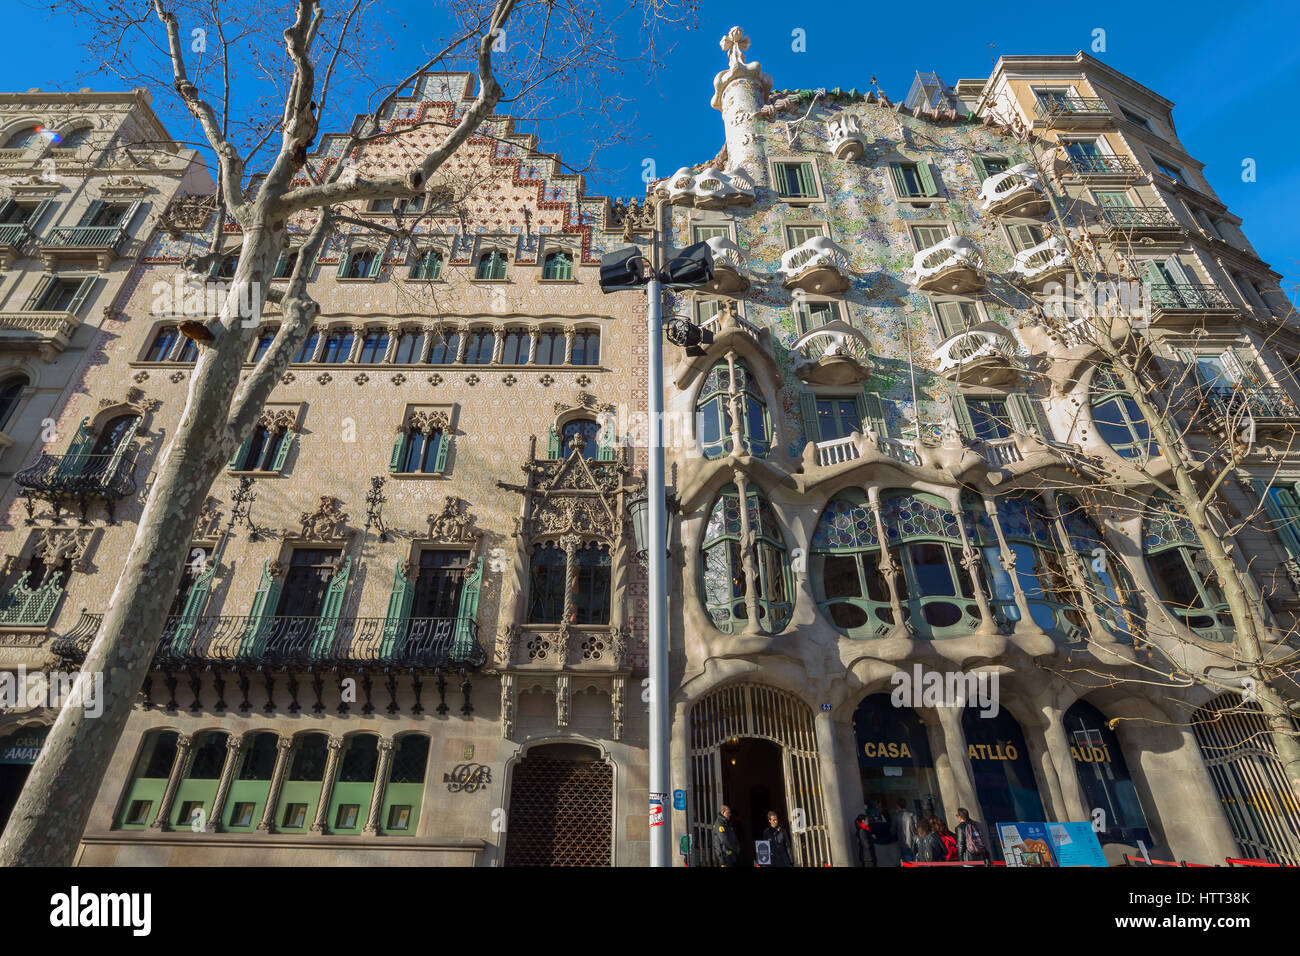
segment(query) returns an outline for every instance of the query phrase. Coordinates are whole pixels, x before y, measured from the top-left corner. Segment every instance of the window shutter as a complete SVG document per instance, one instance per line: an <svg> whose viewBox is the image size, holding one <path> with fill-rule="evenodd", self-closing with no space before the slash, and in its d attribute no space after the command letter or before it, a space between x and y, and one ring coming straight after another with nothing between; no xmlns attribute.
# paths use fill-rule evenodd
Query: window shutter
<svg viewBox="0 0 1300 956"><path fill-rule="evenodd" d="M953 395L953 414L959 432L968 439L974 439L976 434L968 406L965 397L961 395Z"/></svg>
<svg viewBox="0 0 1300 956"><path fill-rule="evenodd" d="M281 251L278 257L274 268L272 272L272 277L277 277L281 276L282 271L287 259L286 251Z"/></svg>
<svg viewBox="0 0 1300 956"><path fill-rule="evenodd" d="M1275 487L1276 497L1269 493L1267 482L1255 478L1251 483L1262 502L1269 520L1269 526L1279 537L1289 557L1300 558L1300 507L1294 494L1287 488Z"/></svg>
<svg viewBox="0 0 1300 956"><path fill-rule="evenodd" d="M608 417L599 435L598 460L613 460L615 456L615 450L617 443L617 437L613 419Z"/></svg>
<svg viewBox="0 0 1300 956"><path fill-rule="evenodd" d="M94 275L83 278L67 310L69 313L77 314L88 298L98 280Z"/></svg>
<svg viewBox="0 0 1300 956"><path fill-rule="evenodd" d="M975 154L972 158L977 177L981 184L990 177L983 161L982 157Z"/></svg>
<svg viewBox="0 0 1300 956"><path fill-rule="evenodd" d="M935 315L941 336L946 339L966 330L966 326L960 302L935 302Z"/></svg>
<svg viewBox="0 0 1300 956"><path fill-rule="evenodd" d="M56 471L57 475L68 476L80 474L81 469L94 443L94 436L91 430L89 418L83 418L73 438Z"/></svg>
<svg viewBox="0 0 1300 956"><path fill-rule="evenodd" d="M273 466L272 470L278 473L283 473L287 457L294 441L294 433L286 428L278 444L273 462Z"/></svg>
<svg viewBox="0 0 1300 956"><path fill-rule="evenodd" d="M817 195L815 174L810 163L799 163L797 167L800 192L802 197L813 197Z"/></svg>
<svg viewBox="0 0 1300 956"><path fill-rule="evenodd" d="M448 451L450 441L446 432L439 431L433 433L430 437L432 440L436 436L437 443L433 471L434 473L441 474L445 471Z"/></svg>
<svg viewBox="0 0 1300 956"><path fill-rule="evenodd" d="M189 650L189 646L195 629L209 598L211 587L217 568L217 561L214 554L207 568L196 577L188 595L177 627L172 637L171 650L175 653L183 653Z"/></svg>
<svg viewBox="0 0 1300 956"><path fill-rule="evenodd" d="M125 235L142 204L142 200L136 200L128 207L119 223L119 229Z"/></svg>
<svg viewBox="0 0 1300 956"><path fill-rule="evenodd" d="M407 438L405 431L398 433L390 454L389 471L395 473L401 471L402 461L405 450Z"/></svg>
<svg viewBox="0 0 1300 956"><path fill-rule="evenodd" d="M476 621L483 570L483 558L480 557L464 582L461 592L451 656L452 662L461 662L468 659L475 647L476 629Z"/></svg>
<svg viewBox="0 0 1300 956"><path fill-rule="evenodd" d="M352 253L350 250L343 254L340 258L337 274L337 278L344 278L347 273Z"/></svg>
<svg viewBox="0 0 1300 956"><path fill-rule="evenodd" d="M799 394L800 407L807 441L814 444L820 440L820 426L817 407L817 399L815 395L809 392L803 392Z"/></svg>
<svg viewBox="0 0 1300 956"><path fill-rule="evenodd" d="M45 275L41 279L24 304L23 311L33 311L56 278L51 275Z"/></svg>
<svg viewBox="0 0 1300 956"><path fill-rule="evenodd" d="M106 467L103 472L104 480L111 481L118 472L127 454L132 448L132 443L141 422L141 418L137 416L132 421L120 438Z"/></svg>
<svg viewBox="0 0 1300 956"><path fill-rule="evenodd" d="M382 268L384 256L386 250L381 249L376 251L370 266L368 274L369 279L378 277Z"/></svg>
<svg viewBox="0 0 1300 956"><path fill-rule="evenodd" d="M929 197L938 195L938 192L930 164L926 162L918 162L917 169L923 191L922 195Z"/></svg>
<svg viewBox="0 0 1300 956"><path fill-rule="evenodd" d="M265 563L261 580L252 600L244 637L240 650L241 657L258 657L263 652L271 621L277 607L282 584L281 580L272 576L269 569L272 560L268 559Z"/></svg>
<svg viewBox="0 0 1300 956"><path fill-rule="evenodd" d="M15 204L14 199L4 199L0 204L0 220L4 219L10 210Z"/></svg>
<svg viewBox="0 0 1300 956"><path fill-rule="evenodd" d="M896 193L900 197L905 197L909 195L908 189L901 165L896 163L890 163L890 169Z"/></svg>
<svg viewBox="0 0 1300 956"><path fill-rule="evenodd" d="M561 458L560 438L555 425L550 425L548 435L548 460L557 460Z"/></svg>
<svg viewBox="0 0 1300 956"><path fill-rule="evenodd" d="M228 462L227 466L228 470L236 470L240 464L244 461L250 446L253 435L251 431L232 455Z"/></svg>
<svg viewBox="0 0 1300 956"><path fill-rule="evenodd" d="M39 202L25 220L25 224L29 232L34 233L43 217L53 201L49 199L44 199ZM0 215L2 215L2 210L0 210Z"/></svg>
<svg viewBox="0 0 1300 956"><path fill-rule="evenodd" d="M1041 432L1033 402L1029 396L1023 393L1011 393L1006 396L1006 404L1013 429L1022 434L1040 434Z"/></svg>
<svg viewBox="0 0 1300 956"><path fill-rule="evenodd" d="M311 650L311 658L316 659L327 656L332 648L333 641L336 634L351 568L351 557L344 557L342 565L332 577L328 585L318 618L315 637Z"/></svg>
<svg viewBox="0 0 1300 956"><path fill-rule="evenodd" d="M872 392L864 391L861 396L860 406L862 410L862 416L864 421L869 423L878 438L888 438L888 428L883 403L878 394Z"/></svg>
<svg viewBox="0 0 1300 956"><path fill-rule="evenodd" d="M1193 351L1186 349L1178 349L1176 353L1186 369L1190 370L1192 374L1191 385L1200 382L1200 369Z"/></svg>
<svg viewBox="0 0 1300 956"><path fill-rule="evenodd" d="M78 223L79 226L90 226L98 215L99 215L105 204L102 200L93 200L84 212Z"/></svg>
<svg viewBox="0 0 1300 956"><path fill-rule="evenodd" d="M384 625L380 653L380 661L386 663L399 659L404 650L408 626L408 620L413 603L414 589L411 581L403 571L404 561L398 561L395 570L392 588Z"/></svg>

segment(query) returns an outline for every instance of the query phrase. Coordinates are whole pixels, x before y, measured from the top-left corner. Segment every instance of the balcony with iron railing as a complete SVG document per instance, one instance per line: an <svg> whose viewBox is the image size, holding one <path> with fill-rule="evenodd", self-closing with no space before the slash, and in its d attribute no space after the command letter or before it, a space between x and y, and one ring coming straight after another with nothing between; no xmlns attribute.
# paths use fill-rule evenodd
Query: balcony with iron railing
<svg viewBox="0 0 1300 956"><path fill-rule="evenodd" d="M26 222L0 224L0 268L10 268L15 260L22 256L27 244L33 237L31 230Z"/></svg>
<svg viewBox="0 0 1300 956"><path fill-rule="evenodd" d="M0 628L48 628L64 592L62 577L57 574L51 576L44 584L34 588L29 585L29 572L25 572L0 598Z"/></svg>
<svg viewBox="0 0 1300 956"><path fill-rule="evenodd" d="M1146 174L1140 165L1132 159L1125 157L1105 155L1101 156L1077 156L1067 154L1070 169L1076 179L1084 182L1100 184L1126 182L1142 179Z"/></svg>
<svg viewBox="0 0 1300 956"><path fill-rule="evenodd" d="M784 279L783 284L786 289L798 289L815 294L834 294L846 290L849 286L851 278L850 260L847 251L826 236L813 236L796 247L785 252L778 268Z"/></svg>
<svg viewBox="0 0 1300 956"><path fill-rule="evenodd" d="M1031 163L1022 163L985 179L981 185L980 198L984 210L991 215L1036 216L1044 213L1051 207L1035 168Z"/></svg>
<svg viewBox="0 0 1300 956"><path fill-rule="evenodd" d="M1151 283L1146 286L1148 319L1153 324L1174 325L1206 318L1234 315L1237 310L1225 293L1215 285L1206 283Z"/></svg>
<svg viewBox="0 0 1300 956"><path fill-rule="evenodd" d="M487 654L478 641L477 622L469 618L387 617L263 617L228 615L189 617L178 615L167 618L154 658L154 668L168 670L218 666L293 671L339 668L432 670L439 668L479 668L486 662ZM103 616L86 614L70 634L51 643L51 651L67 661L81 662L97 635Z"/></svg>
<svg viewBox="0 0 1300 956"><path fill-rule="evenodd" d="M1135 237L1175 234L1182 231L1182 226L1172 212L1165 208L1114 206L1103 206L1100 211L1106 231L1112 236L1120 234Z"/></svg>
<svg viewBox="0 0 1300 956"><path fill-rule="evenodd" d="M981 269L978 253L970 241L961 236L952 236L915 254L911 271L917 290L924 292L939 292L955 294L969 294L984 288L987 279Z"/></svg>
<svg viewBox="0 0 1300 956"><path fill-rule="evenodd" d="M40 244L40 252L48 268L52 269L59 259L82 259L95 256L102 270L120 254L128 236L127 230L121 225L109 226L74 226L56 227L50 230L49 234Z"/></svg>
<svg viewBox="0 0 1300 956"><path fill-rule="evenodd" d="M1248 412L1257 424L1280 424L1293 425L1300 424L1300 409L1283 388L1275 387L1236 385L1238 386L1202 388L1200 393L1212 409L1227 418L1235 418Z"/></svg>
<svg viewBox="0 0 1300 956"><path fill-rule="evenodd" d="M1098 128L1109 124L1114 119L1110 109L1103 98L1059 94L1036 102L1034 111L1036 124L1050 129L1071 129Z"/></svg>
<svg viewBox="0 0 1300 956"><path fill-rule="evenodd" d="M53 455L43 452L35 463L19 471L13 480L25 493L29 522L34 516L33 498L50 501L57 509L69 500L79 501L83 521L90 501L101 500L106 503L112 521L114 503L135 493L137 487L133 475L135 458L133 453L84 455L80 454Z"/></svg>
<svg viewBox="0 0 1300 956"><path fill-rule="evenodd" d="M1036 292L1041 291L1050 284L1059 281L1072 270L1069 248L1063 239L1052 235L1039 244L1019 251L1013 258L1011 273L1024 287Z"/></svg>
<svg viewBox="0 0 1300 956"><path fill-rule="evenodd" d="M863 381L871 374L870 343L861 331L842 319L809 329L792 344L789 351L793 356L795 373L802 381L814 384L839 385Z"/></svg>

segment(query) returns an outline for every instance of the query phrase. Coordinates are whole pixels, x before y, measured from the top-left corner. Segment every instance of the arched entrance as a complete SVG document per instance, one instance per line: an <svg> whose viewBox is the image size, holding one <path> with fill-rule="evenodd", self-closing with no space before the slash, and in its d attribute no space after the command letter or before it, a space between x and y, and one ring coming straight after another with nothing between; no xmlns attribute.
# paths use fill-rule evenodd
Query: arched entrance
<svg viewBox="0 0 1300 956"><path fill-rule="evenodd" d="M597 747L574 743L552 743L530 748L514 767L512 774L504 866L573 866L600 867L612 865L613 801L613 766L604 761Z"/></svg>
<svg viewBox="0 0 1300 956"><path fill-rule="evenodd" d="M1039 794L1027 745L1020 726L1013 716L1003 708L993 717L985 717L979 709L968 707L963 712L962 725L977 794L985 816L985 831L996 835L998 824L1026 821L1031 822L1046 821L1045 811ZM994 839L993 844L998 847L1001 841Z"/></svg>
<svg viewBox="0 0 1300 956"><path fill-rule="evenodd" d="M865 696L854 713L854 731L865 806L870 817L892 822L899 799L904 800L913 813L926 816L937 814L943 816L944 810L925 726L912 708L895 706L889 693Z"/></svg>
<svg viewBox="0 0 1300 956"><path fill-rule="evenodd" d="M752 860L753 844L766 824L760 815L775 808L790 831L797 866L821 866L830 862L829 839L826 826L813 716L809 707L789 693L759 684L732 684L710 692L695 704L690 713L690 786L689 823L693 839L693 865L717 865L712 848L711 825L723 803L731 805L746 862Z"/></svg>
<svg viewBox="0 0 1300 956"><path fill-rule="evenodd" d="M1092 705L1084 700L1078 700L1066 711L1063 722L1079 784L1086 802L1085 807L1093 817L1100 842L1135 845L1139 841L1148 846L1153 842L1117 736L1108 726L1105 717ZM1099 809L1102 814L1101 820L1095 819Z"/></svg>
<svg viewBox="0 0 1300 956"><path fill-rule="evenodd" d="M1291 865L1300 865L1300 810L1272 740L1269 725L1257 703L1242 703L1240 695L1228 693L1215 698L1196 711L1193 717L1193 727L1206 764L1234 834L1244 853L1251 857Z"/></svg>

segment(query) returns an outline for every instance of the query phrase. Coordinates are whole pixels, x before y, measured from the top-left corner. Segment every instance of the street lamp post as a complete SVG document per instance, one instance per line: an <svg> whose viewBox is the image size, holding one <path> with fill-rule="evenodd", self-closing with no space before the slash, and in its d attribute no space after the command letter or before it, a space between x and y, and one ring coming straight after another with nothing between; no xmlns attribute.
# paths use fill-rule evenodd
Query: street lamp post
<svg viewBox="0 0 1300 956"><path fill-rule="evenodd" d="M663 288L692 288L713 279L712 255L706 243L691 246L669 261L666 268L659 266L658 215L650 260L635 246L604 255L601 265L601 288L606 293L644 286L647 299L648 389L647 414L648 469L645 500L636 499L629 504L638 551L647 553L649 601L648 669L649 685L649 791L648 814L651 867L671 866L671 834L669 805L670 773L670 715L668 682L667 573L668 538L663 433ZM709 332L692 327L685 329L675 328L672 340L684 344L691 350L712 340Z"/></svg>

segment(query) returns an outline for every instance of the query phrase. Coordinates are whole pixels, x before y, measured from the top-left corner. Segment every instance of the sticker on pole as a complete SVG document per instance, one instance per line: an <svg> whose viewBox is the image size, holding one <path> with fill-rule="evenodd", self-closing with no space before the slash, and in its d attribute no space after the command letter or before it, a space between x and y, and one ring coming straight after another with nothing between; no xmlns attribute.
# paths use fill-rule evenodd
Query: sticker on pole
<svg viewBox="0 0 1300 956"><path fill-rule="evenodd" d="M649 805L649 826L652 828L664 825L664 819L662 795L651 795Z"/></svg>
<svg viewBox="0 0 1300 956"><path fill-rule="evenodd" d="M673 791L673 809L679 811L685 811L686 807L686 797L685 790L681 789L677 789Z"/></svg>

